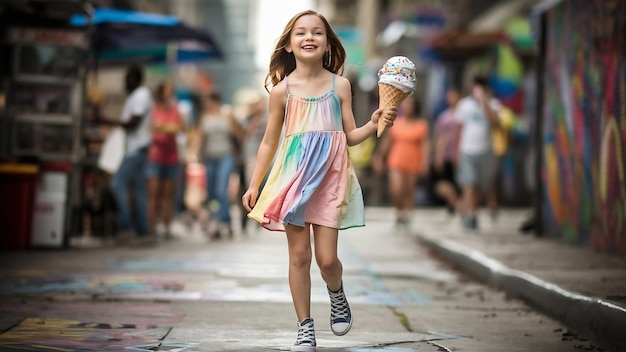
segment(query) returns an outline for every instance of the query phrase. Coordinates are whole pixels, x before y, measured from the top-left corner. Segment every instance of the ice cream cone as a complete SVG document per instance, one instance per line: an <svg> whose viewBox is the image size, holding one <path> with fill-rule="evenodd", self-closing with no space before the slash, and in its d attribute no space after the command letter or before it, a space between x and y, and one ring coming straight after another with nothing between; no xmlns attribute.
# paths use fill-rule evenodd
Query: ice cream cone
<svg viewBox="0 0 626 352"><path fill-rule="evenodd" d="M381 137L387 127L384 121L383 117L388 109L394 107L398 107L403 100L410 95L410 92L405 92L389 84L379 83L379 107L383 108L383 112L380 117L378 121L377 137Z"/></svg>

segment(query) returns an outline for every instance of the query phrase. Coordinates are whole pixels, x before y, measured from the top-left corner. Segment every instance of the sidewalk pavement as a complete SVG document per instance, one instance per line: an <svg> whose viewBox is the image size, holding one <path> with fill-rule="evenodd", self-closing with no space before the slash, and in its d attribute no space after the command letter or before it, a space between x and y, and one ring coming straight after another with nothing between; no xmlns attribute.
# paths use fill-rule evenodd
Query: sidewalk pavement
<svg viewBox="0 0 626 352"><path fill-rule="evenodd" d="M468 232L462 229L459 217L448 217L443 210L417 209L412 228L421 242L442 258L483 281L525 301L540 311L578 332L591 338L600 345L613 351L626 351L626 258L597 252L587 247L580 247L555 237L538 237L533 234L523 234L517 230L529 214L529 210L503 210L496 220L489 218L486 212L481 213L479 220L480 229L475 232ZM442 221L432 221L438 218Z"/></svg>
<svg viewBox="0 0 626 352"><path fill-rule="evenodd" d="M196 223L186 232L182 223L177 221L175 238L150 247L123 246L87 249L11 251L0 253L0 349L6 351L191 351L221 352L284 351L294 343L295 319L288 281L288 253L284 236L250 228L248 236L236 236L231 240L207 241ZM531 310L526 304L459 274L429 253L410 232L393 231L393 208L368 208L367 227L342 231L339 250L344 270L344 278L357 323L348 336L337 338L330 330L328 322L328 295L317 265L312 265L311 315L316 318L319 352L429 351L537 351L570 352L582 349L599 350L581 339L561 340L563 325ZM418 209L413 226L440 228L439 211Z"/></svg>
<svg viewBox="0 0 626 352"><path fill-rule="evenodd" d="M393 209L367 207L367 227L345 231L341 255L352 302L359 313L359 327L346 338L336 339L320 318L320 337L325 351L499 351L515 349L521 351L568 351L597 349L566 333L560 334L562 323L606 350L625 351L623 330L626 325L623 295L626 291L626 263L624 259L598 253L550 238L539 238L519 234L516 229L526 216L526 211L504 210L496 223L481 217L481 232L463 233L458 218L447 218L442 208L417 208L406 236L394 236L389 230L393 221ZM230 241L208 242L198 228L176 239L150 248L125 247L52 251L1 252L0 260L0 350L12 351L2 347L32 347L33 337L40 343L40 350L157 351L237 351L282 350L293 343L294 323L284 315L293 312L287 278L287 253L283 236L242 236ZM423 248L430 248L442 258L511 295L520 297L554 319L547 320L500 291L497 297L470 280L461 280L429 255ZM312 316L327 317L328 297L318 271L313 273ZM495 314L484 316L484 308ZM445 341L446 348L435 341Z"/></svg>

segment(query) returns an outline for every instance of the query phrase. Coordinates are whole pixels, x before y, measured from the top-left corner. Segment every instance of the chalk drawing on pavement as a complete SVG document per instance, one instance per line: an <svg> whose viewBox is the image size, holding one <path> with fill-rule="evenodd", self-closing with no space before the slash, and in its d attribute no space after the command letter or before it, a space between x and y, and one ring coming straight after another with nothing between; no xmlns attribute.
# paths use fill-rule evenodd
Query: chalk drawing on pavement
<svg viewBox="0 0 626 352"><path fill-rule="evenodd" d="M268 262L262 258L257 263L249 260L243 261L237 261L232 258L213 258L199 259L193 258L189 260L175 260L159 259L160 260L144 259L119 261L108 263L108 268L114 270L120 270L134 272L152 272L156 271L165 272L214 272L222 276L244 278L284 278L288 275L288 270L287 266L280 262Z"/></svg>
<svg viewBox="0 0 626 352"><path fill-rule="evenodd" d="M276 258L268 259L257 251L233 256L217 252L215 256L194 256L182 259L125 259L107 263L110 272L83 273L78 275L66 275L54 273L17 271L0 276L0 296L14 294L44 294L65 295L84 294L97 296L99 300L114 299L192 301L200 300L209 301L292 302L287 279L288 264L283 260ZM396 274L394 267L383 263L371 263L361 257L355 249L348 245L341 248L344 264L344 280L350 301L356 304L366 304L396 306L426 304L429 298L413 290L391 291L381 276ZM311 272L312 284L311 302L328 303L328 296L317 265L313 265ZM426 275L413 269L403 271L401 275ZM433 272L429 266L421 271ZM405 265L400 268L410 267Z"/></svg>
<svg viewBox="0 0 626 352"><path fill-rule="evenodd" d="M139 329L133 324L90 323L73 320L35 317L31 317L23 320L17 325L0 335L0 350L10 349L30 351L34 350L75 351L98 351L103 352L123 350L127 346L131 346L157 342L163 339L171 330L171 326L151 326L144 329Z"/></svg>
<svg viewBox="0 0 626 352"><path fill-rule="evenodd" d="M161 275L137 275L100 273L91 275L49 275L39 274L35 275L3 276L0 280L0 292L7 293L28 293L37 294L53 292L61 292L112 293L116 294L123 293L141 293L157 291L180 291L185 287L182 283L165 278Z"/></svg>
<svg viewBox="0 0 626 352"><path fill-rule="evenodd" d="M15 317L15 320L6 320L12 325L0 325L0 331L8 330L11 326L16 325L26 317L41 317L44 311L46 317L76 321L115 324L122 321L126 324L132 324L137 329L143 330L155 326L171 326L183 320L185 313L181 311L173 310L170 304L152 302L144 304L133 302L116 302L113 308L108 302L87 301L27 300L27 304L23 303L22 298L0 301L0 317Z"/></svg>

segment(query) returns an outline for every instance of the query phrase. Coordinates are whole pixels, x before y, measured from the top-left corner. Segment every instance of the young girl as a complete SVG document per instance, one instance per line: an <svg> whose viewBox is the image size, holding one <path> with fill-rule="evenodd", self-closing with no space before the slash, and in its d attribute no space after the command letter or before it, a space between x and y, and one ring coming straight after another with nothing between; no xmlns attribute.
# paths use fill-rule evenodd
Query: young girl
<svg viewBox="0 0 626 352"><path fill-rule="evenodd" d="M346 55L340 41L325 18L315 11L309 10L297 14L288 22L272 55L266 86L272 85L269 101L269 118L249 187L241 199L250 217L259 222L267 229L286 232L289 251L289 282L299 329L292 351L315 351L316 344L313 319L310 314L310 268L312 256L310 228L314 231L315 257L328 290L331 304L330 325L334 335L345 335L352 325L352 315L342 286L342 265L337 256L338 230L364 225L364 205L360 186L348 158L347 147L360 143L376 132L378 119L382 117L388 126L392 125L397 113L395 109L381 117L382 109L375 110L367 124L357 129L352 110L351 86L347 79L337 75L342 69ZM259 186L275 155L274 163L262 192L259 197ZM285 128L283 142L278 147L283 124Z"/></svg>

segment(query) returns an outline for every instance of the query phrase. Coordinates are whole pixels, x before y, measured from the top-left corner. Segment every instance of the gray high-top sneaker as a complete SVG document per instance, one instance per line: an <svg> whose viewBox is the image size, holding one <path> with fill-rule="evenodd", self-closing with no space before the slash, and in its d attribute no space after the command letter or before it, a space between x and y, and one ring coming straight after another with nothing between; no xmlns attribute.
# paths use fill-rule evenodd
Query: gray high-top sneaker
<svg viewBox="0 0 626 352"><path fill-rule="evenodd" d="M312 318L306 318L296 324L299 326L297 338L295 344L291 347L290 351L305 352L316 352L316 344L314 326L314 322Z"/></svg>
<svg viewBox="0 0 626 352"><path fill-rule="evenodd" d="M350 307L344 293L343 286L337 292L333 292L328 289L328 294L329 292L331 306L330 321L330 326L333 333L339 337L348 333L352 324L352 319Z"/></svg>

